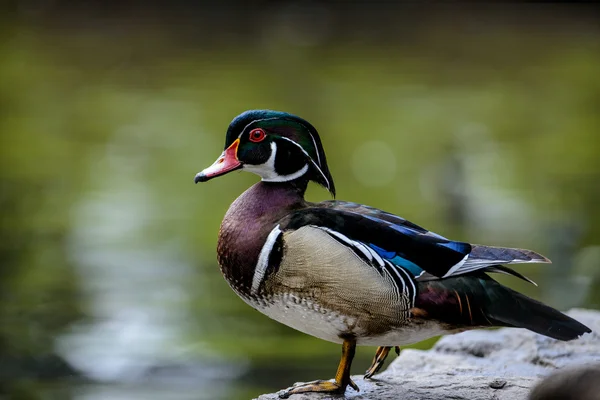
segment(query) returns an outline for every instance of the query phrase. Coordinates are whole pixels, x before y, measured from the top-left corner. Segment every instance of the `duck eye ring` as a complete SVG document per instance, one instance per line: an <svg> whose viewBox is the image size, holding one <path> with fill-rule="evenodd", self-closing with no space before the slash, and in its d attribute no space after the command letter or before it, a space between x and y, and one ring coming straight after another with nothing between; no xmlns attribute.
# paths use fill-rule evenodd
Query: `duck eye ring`
<svg viewBox="0 0 600 400"><path fill-rule="evenodd" d="M266 136L265 130L258 128L251 130L249 134L249 140L256 143L264 140Z"/></svg>

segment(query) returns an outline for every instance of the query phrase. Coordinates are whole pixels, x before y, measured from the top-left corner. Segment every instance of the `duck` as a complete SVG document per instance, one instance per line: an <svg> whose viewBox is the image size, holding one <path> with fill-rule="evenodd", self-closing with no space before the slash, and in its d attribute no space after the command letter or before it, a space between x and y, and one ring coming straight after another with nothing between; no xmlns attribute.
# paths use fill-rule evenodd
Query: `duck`
<svg viewBox="0 0 600 400"><path fill-rule="evenodd" d="M497 282L490 274L506 274L535 283L507 265L527 263L550 263L549 259L531 250L488 246L448 239L392 213L358 203L335 200L336 190L319 134L307 120L287 112L270 110L248 110L235 117L227 128L224 150L214 163L195 175L194 183L205 182L237 170L252 172L262 178L231 203L220 226L217 244L217 260L223 276L233 291L249 306L279 322L308 335L341 345L342 355L333 380L319 380L297 384L280 393L281 398L308 392L344 394L348 387L360 390L349 374L357 346L378 346L372 363L364 377L369 378L380 369L392 347L399 353L400 347L438 336L487 327L519 327L557 340L570 341L590 331L588 327L555 309ZM316 203L307 201L304 196L310 181L328 190L334 199Z"/></svg>

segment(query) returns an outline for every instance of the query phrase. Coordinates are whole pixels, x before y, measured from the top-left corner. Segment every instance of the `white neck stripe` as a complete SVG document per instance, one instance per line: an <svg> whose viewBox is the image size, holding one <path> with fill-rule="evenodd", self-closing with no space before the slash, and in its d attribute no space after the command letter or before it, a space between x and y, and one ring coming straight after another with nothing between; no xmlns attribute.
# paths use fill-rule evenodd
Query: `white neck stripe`
<svg viewBox="0 0 600 400"><path fill-rule="evenodd" d="M325 180L327 183L327 187L329 190L330 186L330 185L329 181L321 169L304 149L297 143L290 139L285 137L281 137L281 139L287 140L295 145L304 153L319 172Z"/></svg>
<svg viewBox="0 0 600 400"><path fill-rule="evenodd" d="M308 170L308 164L305 164L303 168L296 172L288 175L279 175L275 174L275 176L270 178L263 178L260 180L267 182L285 182L294 180L304 175Z"/></svg>

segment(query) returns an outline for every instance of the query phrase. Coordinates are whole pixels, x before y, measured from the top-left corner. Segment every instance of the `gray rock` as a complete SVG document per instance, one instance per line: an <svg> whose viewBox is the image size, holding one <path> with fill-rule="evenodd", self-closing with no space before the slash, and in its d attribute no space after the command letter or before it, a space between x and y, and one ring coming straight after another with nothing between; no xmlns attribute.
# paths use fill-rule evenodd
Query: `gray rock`
<svg viewBox="0 0 600 400"><path fill-rule="evenodd" d="M563 342L548 338L523 329L505 328L494 330L476 330L443 337L432 349L424 351L405 348L386 370L369 381L358 375L351 377L359 387L360 393L348 388L345 397L349 399L366 400L402 399L423 400L461 399L470 400L509 400L526 399L531 389L543 377L565 367L600 365L600 311L578 309L570 311L569 315L590 327L593 332L573 341ZM339 399L340 396L316 394L302 394L289 397L293 400ZM260 395L259 400L278 400L278 393Z"/></svg>

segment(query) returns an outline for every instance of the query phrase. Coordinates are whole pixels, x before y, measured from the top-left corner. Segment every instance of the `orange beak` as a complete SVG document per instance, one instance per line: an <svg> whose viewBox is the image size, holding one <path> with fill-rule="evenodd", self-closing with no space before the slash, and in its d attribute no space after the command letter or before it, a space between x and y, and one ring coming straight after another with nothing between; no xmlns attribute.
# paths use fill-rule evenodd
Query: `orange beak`
<svg viewBox="0 0 600 400"><path fill-rule="evenodd" d="M241 168L243 166L237 157L237 150L240 142L239 137L229 146L213 164L196 175L194 181L195 183L208 181L210 179L223 175L227 173Z"/></svg>

